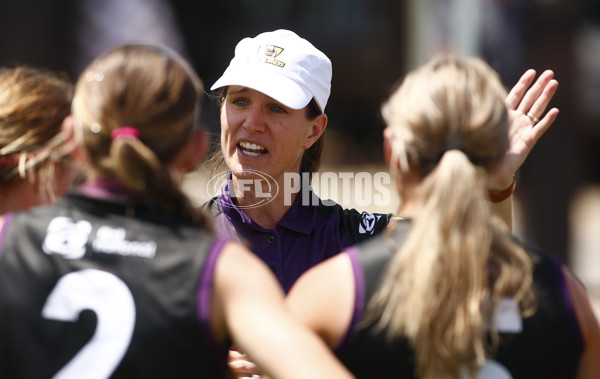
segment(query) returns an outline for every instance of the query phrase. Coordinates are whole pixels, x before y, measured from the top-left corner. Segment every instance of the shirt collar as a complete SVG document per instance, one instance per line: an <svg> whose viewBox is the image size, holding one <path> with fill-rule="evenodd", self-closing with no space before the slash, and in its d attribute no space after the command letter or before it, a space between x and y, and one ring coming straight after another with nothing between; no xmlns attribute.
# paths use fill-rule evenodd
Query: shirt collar
<svg viewBox="0 0 600 379"><path fill-rule="evenodd" d="M298 194L294 202L285 214L281 220L277 223L277 227L282 227L304 234L310 234L313 228L314 221L316 217L317 208L320 201L314 194L310 185L307 185L309 204L305 205L302 204L308 200L303 198L302 193ZM227 182L222 186L221 193L218 200L222 210L226 217L236 224L245 224L262 231L266 230L256 223L241 209L233 202L229 185L232 173L229 172Z"/></svg>
<svg viewBox="0 0 600 379"><path fill-rule="evenodd" d="M311 201L307 205L303 205L303 202L309 201L307 199L303 199L302 193L299 193L294 202L290 208L279 222L278 225L304 234L310 234L313 228L318 206L320 199L313 195L312 189L309 184L307 187L309 190L308 197ZM317 204L313 204L316 200Z"/></svg>
<svg viewBox="0 0 600 379"><path fill-rule="evenodd" d="M219 197L219 203L223 212L229 219L233 220L238 223L240 222L244 224L252 224L253 222L251 218L241 209L234 203L230 194L230 190L229 183L231 183L232 175L230 171L228 174L226 183L221 187L221 194Z"/></svg>

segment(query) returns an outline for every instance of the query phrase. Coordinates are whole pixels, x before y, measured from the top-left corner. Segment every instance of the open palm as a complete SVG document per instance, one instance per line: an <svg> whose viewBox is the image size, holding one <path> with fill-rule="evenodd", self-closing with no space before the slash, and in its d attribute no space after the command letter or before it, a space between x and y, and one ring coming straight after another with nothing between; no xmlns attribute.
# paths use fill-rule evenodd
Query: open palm
<svg viewBox="0 0 600 379"><path fill-rule="evenodd" d="M552 108L543 115L550 101L558 88L558 83L554 78L554 73L550 70L544 71L533 85L529 88L536 75L535 70L531 69L525 72L509 93L505 101L509 112L509 146L504 156L492 170L490 174L492 182L489 186L493 189L503 189L510 185L516 172L521 166L539 139L554 122L559 112L557 108Z"/></svg>

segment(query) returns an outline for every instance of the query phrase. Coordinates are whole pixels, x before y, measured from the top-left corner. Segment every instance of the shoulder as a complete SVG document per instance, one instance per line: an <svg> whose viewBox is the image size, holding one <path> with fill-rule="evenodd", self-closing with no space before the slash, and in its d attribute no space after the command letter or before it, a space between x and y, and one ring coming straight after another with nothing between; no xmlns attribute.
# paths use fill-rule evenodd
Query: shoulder
<svg viewBox="0 0 600 379"><path fill-rule="evenodd" d="M514 236L513 239L524 248L526 252L532 260L534 271L534 277L537 282L543 282L545 286L551 282L562 283L564 280L562 265L558 258L550 254L550 253L527 241L521 240Z"/></svg>
<svg viewBox="0 0 600 379"><path fill-rule="evenodd" d="M579 367L580 373L584 373L590 377L598 377L600 374L600 363L597 359L600 354L600 324L596 316L586 289L581 281L565 267L563 267L566 285L572 301L576 317L580 330L584 349Z"/></svg>
<svg viewBox="0 0 600 379"><path fill-rule="evenodd" d="M7 230L10 226L12 229L17 228L21 229L20 235L28 235L32 231L23 232L24 229L31 230L39 229L41 230L45 230L50 219L62 213L59 209L66 207L62 205L65 201L61 201L56 204L47 204L16 212L4 215L4 223Z"/></svg>
<svg viewBox="0 0 600 379"><path fill-rule="evenodd" d="M327 343L330 348L334 348L339 345L349 326L353 315L355 296L355 274L351 257L348 253L341 253L313 267L303 274L294 285L286 297L286 304L289 310L304 324L314 331Z"/></svg>
<svg viewBox="0 0 600 379"><path fill-rule="evenodd" d="M339 222L339 231L347 236L351 244L355 244L372 236L377 234L385 228L393 217L391 213L386 214L380 213L370 213L363 211L359 211L353 208L345 208L331 200L320 200L317 210L320 215L327 218L335 217Z"/></svg>
<svg viewBox="0 0 600 379"><path fill-rule="evenodd" d="M223 317L230 318L244 318L247 309L259 309L263 312L267 307L279 302L283 302L284 295L281 287L273 274L265 264L254 254L242 245L236 242L222 240L222 242L213 256L214 268L214 273L211 281L214 295L215 306L213 310L218 316L212 321L219 325L215 327L216 333L221 339L225 337L228 326Z"/></svg>
<svg viewBox="0 0 600 379"><path fill-rule="evenodd" d="M361 242L354 247L356 265L360 265L365 285L366 296L371 296L377 288L380 279L389 261L402 246L407 237L411 225L410 221L404 220L400 220L399 222L395 222L383 232L376 236L367 240Z"/></svg>

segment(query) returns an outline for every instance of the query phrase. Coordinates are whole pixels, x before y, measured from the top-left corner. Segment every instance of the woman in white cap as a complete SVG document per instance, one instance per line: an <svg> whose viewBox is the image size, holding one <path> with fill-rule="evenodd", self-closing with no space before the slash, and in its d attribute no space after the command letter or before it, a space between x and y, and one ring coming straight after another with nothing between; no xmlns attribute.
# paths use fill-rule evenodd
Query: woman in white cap
<svg viewBox="0 0 600 379"><path fill-rule="evenodd" d="M486 193L489 169L504 156L509 144L507 135L509 120L504 101L506 94L496 73L480 59L442 55L409 74L381 109L386 123L384 149L402 201L399 213L404 219L392 225L382 234L351 248L310 270L299 279L287 296L289 308L324 339L357 378L535 378L554 379L577 378L600 378L600 329L583 286L556 258L545 252L518 241L492 212Z"/></svg>
<svg viewBox="0 0 600 379"><path fill-rule="evenodd" d="M324 112L330 92L332 69L330 59L309 42L289 30L277 30L241 40L235 50L235 55L225 73L212 85L211 90L219 90L221 130L221 152L230 175L221 195L210 200L207 204L215 217L216 229L219 234L243 241L273 269L286 293L299 275L315 264L335 254L344 248L380 232L392 217L388 214L368 214L343 208L331 201L322 201L313 195L305 173L310 175L318 169L327 119ZM511 219L511 196L515 186L514 175L537 140L553 122L559 111L553 108L539 121L557 86L551 71L544 72L528 92L536 72L528 70L507 98L512 117L510 149L491 174L490 189L504 189L490 192L491 200L498 203L498 211L509 223ZM302 184L296 181L298 177L303 178ZM532 128L532 119L538 124Z"/></svg>
<svg viewBox="0 0 600 379"><path fill-rule="evenodd" d="M222 236L242 241L270 267L287 293L298 277L311 267L350 246L381 232L393 217L389 214L369 214L343 208L331 201L322 201L313 194L305 173L309 175L318 169L327 121L325 109L330 92L332 72L331 60L308 41L288 30L277 30L241 40L236 47L234 56L224 73L212 86L210 90L219 90L221 130L221 152L230 173L221 195L213 198L206 204L215 218L215 230ZM512 216L512 196L515 186L515 174L536 142L555 120L559 111L554 108L541 117L558 86L551 71L545 71L531 87L536 75L535 70L527 70L506 99L511 118L510 147L490 174L490 200L495 203L495 209L510 225ZM253 365L241 359L234 367L248 368L251 373ZM301 184L294 181L298 176L302 178Z"/></svg>
<svg viewBox="0 0 600 379"><path fill-rule="evenodd" d="M235 56L223 75L210 89L219 89L221 115L221 152L231 175L221 194L210 201L209 206L215 216L216 230L222 235L245 241L257 255L271 267L286 292L298 276L308 268L334 254L337 250L382 230L388 222L390 215L369 215L341 208L338 204L324 203L313 195L306 180L300 183L299 174L317 172L327 120L324 110L330 93L331 63L327 57L306 40L288 30L278 30L242 40L236 47Z"/></svg>

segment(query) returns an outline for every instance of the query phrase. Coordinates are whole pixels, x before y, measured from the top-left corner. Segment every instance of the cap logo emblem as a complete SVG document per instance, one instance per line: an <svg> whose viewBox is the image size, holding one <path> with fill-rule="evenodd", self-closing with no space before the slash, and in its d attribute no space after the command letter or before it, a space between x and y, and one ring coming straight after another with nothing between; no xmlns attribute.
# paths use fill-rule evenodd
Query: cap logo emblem
<svg viewBox="0 0 600 379"><path fill-rule="evenodd" d="M276 59L275 59L284 49L280 47L272 45L263 45L265 46L261 46L261 50L263 50L262 55L263 53L265 57L263 62L275 65L279 67L284 67L286 63Z"/></svg>

